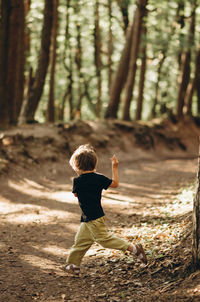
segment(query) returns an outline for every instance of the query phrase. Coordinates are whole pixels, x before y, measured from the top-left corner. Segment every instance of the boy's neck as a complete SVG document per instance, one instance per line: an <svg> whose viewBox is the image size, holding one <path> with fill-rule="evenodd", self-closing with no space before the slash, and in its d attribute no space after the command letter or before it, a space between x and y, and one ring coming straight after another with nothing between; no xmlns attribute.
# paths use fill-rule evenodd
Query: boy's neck
<svg viewBox="0 0 200 302"><path fill-rule="evenodd" d="M76 174L80 175L90 173L92 173L96 171L96 169L92 170L84 171L78 171L78 173Z"/></svg>

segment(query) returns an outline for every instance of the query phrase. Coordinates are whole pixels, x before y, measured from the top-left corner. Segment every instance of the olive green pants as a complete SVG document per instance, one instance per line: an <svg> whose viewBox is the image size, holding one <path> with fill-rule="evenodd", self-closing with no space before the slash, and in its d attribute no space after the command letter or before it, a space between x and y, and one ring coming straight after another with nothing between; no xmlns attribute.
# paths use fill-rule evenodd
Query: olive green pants
<svg viewBox="0 0 200 302"><path fill-rule="evenodd" d="M75 242L71 249L67 259L67 264L74 264L78 266L80 266L81 261L85 254L94 242L98 243L105 248L115 249L119 250L126 251L130 244L129 242L114 236L108 232L105 222L105 217L101 217L101 218L87 222L82 222L77 233L75 237Z"/></svg>

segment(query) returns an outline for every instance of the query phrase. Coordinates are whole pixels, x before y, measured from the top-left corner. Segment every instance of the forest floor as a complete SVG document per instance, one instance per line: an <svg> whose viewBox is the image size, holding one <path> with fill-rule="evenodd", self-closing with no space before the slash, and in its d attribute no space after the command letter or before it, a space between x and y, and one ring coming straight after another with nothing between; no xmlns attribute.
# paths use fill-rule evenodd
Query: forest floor
<svg viewBox="0 0 200 302"><path fill-rule="evenodd" d="M200 271L192 272L191 268L192 258L192 207L197 167L198 139L200 129L193 121L185 120L175 125L167 121L142 124L119 122L79 122L63 125L30 125L0 131L0 301L4 302L55 301L59 302L66 301L100 301L136 301L200 301ZM117 189L109 189L103 193L103 204L109 230L121 237L136 243L142 243L147 252L148 266L144 265L127 253L103 249L95 243L85 256L82 264L80 277L70 277L63 270L66 258L80 223L80 211L76 199L71 192L72 179L75 175L69 166L68 160L76 145L91 142L96 148L99 158L98 171L110 177L111 173L110 157L114 153L118 156L120 163L119 167L120 185Z"/></svg>

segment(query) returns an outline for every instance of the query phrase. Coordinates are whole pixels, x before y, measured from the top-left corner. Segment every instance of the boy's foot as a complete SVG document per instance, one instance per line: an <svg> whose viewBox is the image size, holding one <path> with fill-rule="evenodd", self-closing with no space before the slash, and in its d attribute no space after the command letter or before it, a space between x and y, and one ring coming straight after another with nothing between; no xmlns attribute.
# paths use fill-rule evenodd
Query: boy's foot
<svg viewBox="0 0 200 302"><path fill-rule="evenodd" d="M80 267L77 266L73 264L70 264L66 266L65 269L68 273L75 276L79 276L80 271Z"/></svg>
<svg viewBox="0 0 200 302"><path fill-rule="evenodd" d="M136 244L135 246L137 251L136 254L137 257L145 264L147 264L147 258L144 250L141 244Z"/></svg>

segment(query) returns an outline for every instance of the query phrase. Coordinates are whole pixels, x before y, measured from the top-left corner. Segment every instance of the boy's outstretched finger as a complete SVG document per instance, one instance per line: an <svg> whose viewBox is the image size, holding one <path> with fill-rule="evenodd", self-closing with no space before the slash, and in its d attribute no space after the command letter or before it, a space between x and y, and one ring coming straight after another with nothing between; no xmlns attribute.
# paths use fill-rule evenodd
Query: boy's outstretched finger
<svg viewBox="0 0 200 302"><path fill-rule="evenodd" d="M117 159L116 155L113 155L111 159L113 163L119 163L118 159Z"/></svg>

